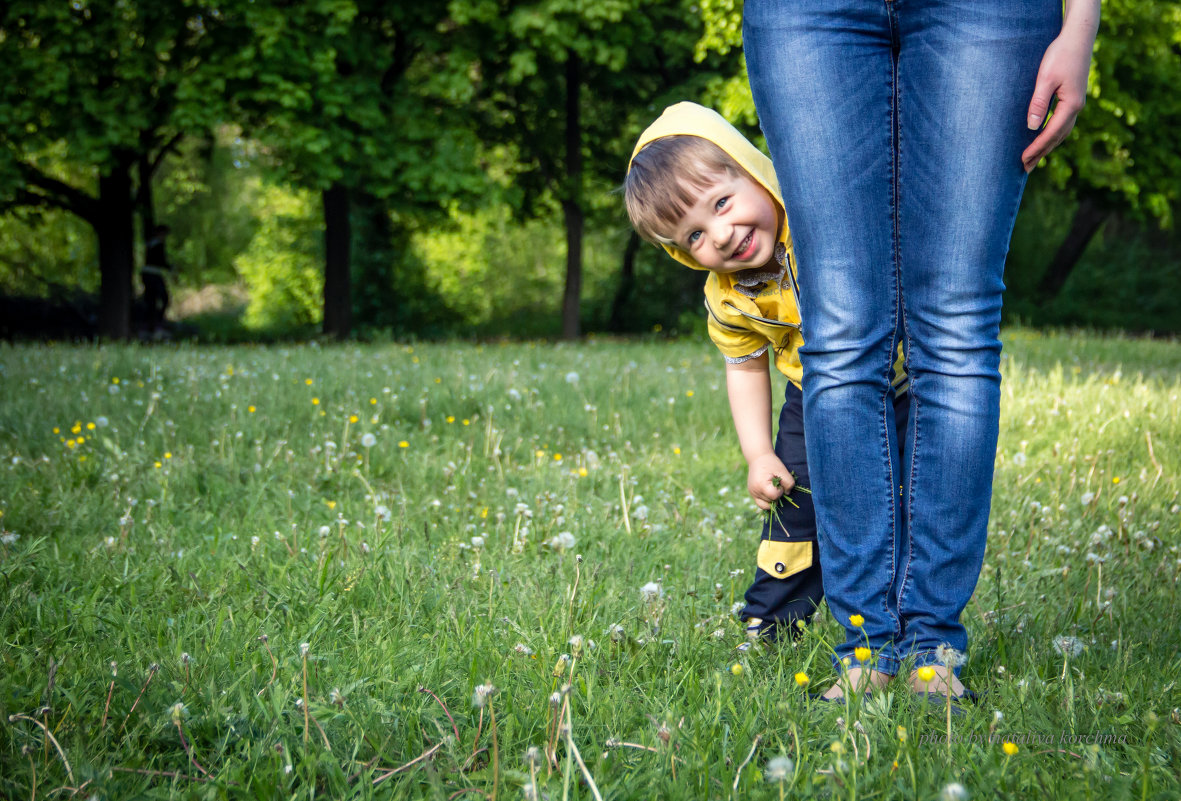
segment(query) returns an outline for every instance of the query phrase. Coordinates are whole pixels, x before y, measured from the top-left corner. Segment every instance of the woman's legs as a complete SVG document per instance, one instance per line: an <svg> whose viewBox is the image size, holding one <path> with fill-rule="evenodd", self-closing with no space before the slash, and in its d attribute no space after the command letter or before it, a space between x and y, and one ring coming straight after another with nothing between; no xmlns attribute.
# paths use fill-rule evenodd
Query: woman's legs
<svg viewBox="0 0 1181 801"><path fill-rule="evenodd" d="M853 649L864 641L878 651L878 667L893 674L908 653L927 664L940 643L965 651L967 638L958 619L975 586L984 549L998 413L998 335L1002 264L1024 179L1018 154L1031 137L1023 119L1041 55L1061 22L1055 2L965 0L961 3L746 0L744 34L754 97L778 173L799 260L804 326L805 422L828 600L848 637L836 652L856 665ZM898 460L888 370L899 337L906 340L913 401L903 459ZM863 631L848 624L853 613L865 617Z"/></svg>

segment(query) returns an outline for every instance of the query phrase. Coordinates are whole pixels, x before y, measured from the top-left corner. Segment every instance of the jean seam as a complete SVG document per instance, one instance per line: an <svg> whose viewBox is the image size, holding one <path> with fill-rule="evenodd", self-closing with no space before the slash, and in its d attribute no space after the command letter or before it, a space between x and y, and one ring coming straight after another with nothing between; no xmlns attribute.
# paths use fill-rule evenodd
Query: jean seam
<svg viewBox="0 0 1181 801"><path fill-rule="evenodd" d="M898 103L898 59L896 51L891 58L890 124L893 147L891 148L890 201L893 241L893 266L895 290L894 305L894 330L887 359L886 376L889 385L890 368L897 348L899 311L902 304L901 293L899 210L898 196L899 188L899 153L898 140L900 135ZM894 625L893 641L899 640L903 634L900 608L897 615L889 610L890 589L894 586L897 578L899 495L895 489L897 478L892 471L892 462L889 450L889 431L885 430L887 450L887 472L890 478L891 540L890 554L889 577L886 587L884 606ZM888 429L888 413L884 404L892 402L891 393L887 392L883 401L883 428ZM896 21L893 8L888 6L892 40L896 40ZM904 358L904 365L909 359L909 345Z"/></svg>
<svg viewBox="0 0 1181 801"><path fill-rule="evenodd" d="M907 533L906 554L901 580L898 585L897 600L899 616L903 618L904 598L914 554L915 533L913 522L915 475L920 437L920 415L921 407L919 387L921 382L913 371L913 346L905 300L901 301L901 316L906 347L905 358L909 386L911 409L910 417L913 422L907 429L907 438L911 440L909 477L906 488L906 508L905 521ZM895 216L895 254L900 298L905 298L905 288L901 265L901 247L898 214L896 209ZM896 166L902 159L900 123L896 129L894 155ZM900 118L899 97L895 94L896 125ZM894 64L896 82L898 79L898 61L896 55ZM895 193L899 189L895 183Z"/></svg>

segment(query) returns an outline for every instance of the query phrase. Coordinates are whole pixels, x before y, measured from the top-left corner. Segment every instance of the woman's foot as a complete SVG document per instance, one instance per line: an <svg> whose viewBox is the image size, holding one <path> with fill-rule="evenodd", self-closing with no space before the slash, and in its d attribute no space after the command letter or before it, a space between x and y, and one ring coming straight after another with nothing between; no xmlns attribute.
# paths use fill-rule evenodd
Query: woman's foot
<svg viewBox="0 0 1181 801"><path fill-rule="evenodd" d="M892 679L891 675L880 671L858 667L850 667L842 675L829 689L819 696L820 700L831 701L843 699L847 690L856 694L860 694L883 687Z"/></svg>
<svg viewBox="0 0 1181 801"><path fill-rule="evenodd" d="M921 694L935 694L941 696L951 695L952 699L963 697L967 691L964 686L954 674L952 670L942 665L931 665L915 670L910 674L909 683L912 691ZM932 672L930 676L922 675L928 670Z"/></svg>

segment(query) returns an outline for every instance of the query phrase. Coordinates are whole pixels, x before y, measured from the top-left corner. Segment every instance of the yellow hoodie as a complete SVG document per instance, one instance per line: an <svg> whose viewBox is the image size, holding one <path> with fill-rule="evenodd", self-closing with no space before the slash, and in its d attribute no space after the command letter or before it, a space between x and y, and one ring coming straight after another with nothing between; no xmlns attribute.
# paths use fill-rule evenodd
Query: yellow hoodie
<svg viewBox="0 0 1181 801"><path fill-rule="evenodd" d="M726 358L739 361L770 347L774 352L775 366L793 383L800 387L802 374L798 351L802 341L796 283L796 263L789 229L785 220L781 228L775 255L783 274L769 270L757 276L764 284L751 286L751 271L728 274L711 272L705 286L705 303L708 313L708 330L711 338ZM716 144L769 193L777 206L780 218L786 220L782 198L772 162L717 112L692 102L682 102L669 107L641 134L631 158L655 139L676 135L698 136ZM706 269L684 250L670 245L663 247L676 260L694 269Z"/></svg>

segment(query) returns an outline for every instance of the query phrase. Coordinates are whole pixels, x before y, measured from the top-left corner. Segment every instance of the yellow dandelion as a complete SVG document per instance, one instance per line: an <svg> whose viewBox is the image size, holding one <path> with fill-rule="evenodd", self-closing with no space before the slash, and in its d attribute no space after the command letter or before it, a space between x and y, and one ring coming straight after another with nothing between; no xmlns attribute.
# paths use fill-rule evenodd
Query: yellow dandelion
<svg viewBox="0 0 1181 801"><path fill-rule="evenodd" d="M313 397L311 401L313 405L318 406L320 403L320 399L317 397Z"/></svg>
<svg viewBox="0 0 1181 801"><path fill-rule="evenodd" d="M56 435L60 434L60 428L55 426L52 430L52 433Z"/></svg>
<svg viewBox="0 0 1181 801"><path fill-rule="evenodd" d="M359 419L357 415L353 414L348 418L349 424L353 424L357 423Z"/></svg>
<svg viewBox="0 0 1181 801"><path fill-rule="evenodd" d="M470 424L470 419L463 419L462 421L462 425L467 426L471 425Z"/></svg>
<svg viewBox="0 0 1181 801"><path fill-rule="evenodd" d="M88 422L86 425L86 429L92 431L96 428L96 424L93 422Z"/></svg>
<svg viewBox="0 0 1181 801"><path fill-rule="evenodd" d="M120 383L120 378L118 377L112 377L111 382L116 385Z"/></svg>
<svg viewBox="0 0 1181 801"><path fill-rule="evenodd" d="M408 448L410 444L408 441L404 440L400 441L399 440L398 447L401 448Z"/></svg>
<svg viewBox="0 0 1181 801"><path fill-rule="evenodd" d="M1119 476L1114 476L1112 479L1112 484L1116 484L1120 483L1120 479L1121 480Z"/></svg>
<svg viewBox="0 0 1181 801"><path fill-rule="evenodd" d="M247 409L248 413L252 414L256 412L256 407L252 405L251 405L247 407Z"/></svg>
<svg viewBox="0 0 1181 801"><path fill-rule="evenodd" d="M1005 754L1010 757L1017 754L1019 751L1019 747L1014 743L1010 741L1003 742L1002 748Z"/></svg>
<svg viewBox="0 0 1181 801"><path fill-rule="evenodd" d="M336 505L336 501L329 500L325 500L325 503L327 507L331 510L331 509L335 509Z"/></svg>
<svg viewBox="0 0 1181 801"><path fill-rule="evenodd" d="M454 423L455 419L455 417L451 415L448 415L445 419L448 424Z"/></svg>
<svg viewBox="0 0 1181 801"><path fill-rule="evenodd" d="M854 655L859 662L867 662L872 655L871 649L865 646L861 646L854 649Z"/></svg>
<svg viewBox="0 0 1181 801"><path fill-rule="evenodd" d="M68 440L67 440L65 444L66 444L67 448L72 449L75 447L75 441L72 439Z"/></svg>
<svg viewBox="0 0 1181 801"><path fill-rule="evenodd" d="M803 687L807 686L810 682L810 679L806 672L801 671L794 674L794 679L798 686Z"/></svg>
<svg viewBox="0 0 1181 801"><path fill-rule="evenodd" d="M935 678L936 672L934 668L928 665L919 668L916 672L919 679L925 683L932 681Z"/></svg>
<svg viewBox="0 0 1181 801"><path fill-rule="evenodd" d="M162 463L159 461L155 461L154 463L154 467L158 469L162 467Z"/></svg>
<svg viewBox="0 0 1181 801"><path fill-rule="evenodd" d="M87 457L85 454L78 456L78 462L82 462L86 461Z"/></svg>
<svg viewBox="0 0 1181 801"><path fill-rule="evenodd" d="M76 439L77 444L81 444L85 442L86 441L84 437L80 436L79 435Z"/></svg>
<svg viewBox="0 0 1181 801"><path fill-rule="evenodd" d="M71 433L76 435L80 433L82 429L79 423L75 423L71 428Z"/></svg>
<svg viewBox="0 0 1181 801"><path fill-rule="evenodd" d="M693 390L687 390L686 393L686 397L690 398L694 397L695 393Z"/></svg>
<svg viewBox="0 0 1181 801"><path fill-rule="evenodd" d="M440 377L436 377L434 380L434 383L439 384L441 384L441 379Z"/></svg>
<svg viewBox="0 0 1181 801"><path fill-rule="evenodd" d="M375 405L377 404L377 400L375 397L371 397L369 401L371 405Z"/></svg>
<svg viewBox="0 0 1181 801"><path fill-rule="evenodd" d="M306 379L305 380L305 384L309 386L313 385L313 380L312 378L308 378Z"/></svg>
<svg viewBox="0 0 1181 801"><path fill-rule="evenodd" d="M585 477L588 475L588 471L585 466L581 466L578 470L578 475L581 477Z"/></svg>
<svg viewBox="0 0 1181 801"><path fill-rule="evenodd" d="M170 451L169 452L165 452L164 457L166 459L171 459L172 455Z"/></svg>
<svg viewBox="0 0 1181 801"><path fill-rule="evenodd" d="M674 447L673 450L674 455L680 455L682 450L678 447Z"/></svg>
<svg viewBox="0 0 1181 801"><path fill-rule="evenodd" d="M412 356L412 360L411 358L412 363L416 364L420 363L419 357L417 356Z"/></svg>
<svg viewBox="0 0 1181 801"><path fill-rule="evenodd" d="M858 614L852 614L849 619L851 625L855 627L862 627L864 624L864 619L862 615Z"/></svg>
<svg viewBox="0 0 1181 801"><path fill-rule="evenodd" d="M481 519L486 519L489 514L489 510L487 507L483 507L479 515Z"/></svg>
<svg viewBox="0 0 1181 801"><path fill-rule="evenodd" d="M561 453L554 453L553 456L554 461L561 461L563 457Z"/></svg>
<svg viewBox="0 0 1181 801"><path fill-rule="evenodd" d="M742 664L738 663L734 663L730 668L730 671L733 675L738 676L742 675L744 669Z"/></svg>
<svg viewBox="0 0 1181 801"><path fill-rule="evenodd" d="M542 459L545 455L545 451L540 449L535 451L535 457L538 459Z"/></svg>

